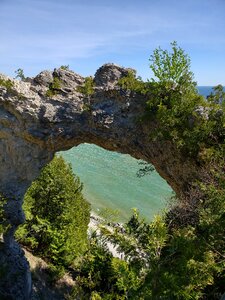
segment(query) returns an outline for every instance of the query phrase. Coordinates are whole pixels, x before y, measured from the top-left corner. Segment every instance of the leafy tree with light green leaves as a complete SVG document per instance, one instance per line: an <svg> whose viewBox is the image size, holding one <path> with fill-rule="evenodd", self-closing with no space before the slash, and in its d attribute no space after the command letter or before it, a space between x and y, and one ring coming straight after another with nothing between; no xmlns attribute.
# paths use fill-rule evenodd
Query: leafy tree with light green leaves
<svg viewBox="0 0 225 300"><path fill-rule="evenodd" d="M28 246L32 251L56 265L69 266L76 257L80 255L85 251L87 243L87 230L90 217L90 204L84 198L82 194L82 185L78 177L74 175L71 166L66 163L62 157L55 156L55 158L42 170L40 175L37 180L33 182L25 197L24 204L24 208L27 220L25 224L17 232L17 237L20 242Z"/></svg>
<svg viewBox="0 0 225 300"><path fill-rule="evenodd" d="M220 85L215 89L215 93L209 98L213 101L208 101L198 93L193 74L190 69L190 57L178 46L176 42L171 43L172 51L164 50L159 48L154 51L150 58L150 66L156 79L151 79L151 90L147 102L147 115L156 125L151 137L155 139L172 141L177 148L188 156L196 158L202 161L202 154L206 149L213 152L218 150L218 146L222 138L225 134L223 125L225 120L225 115L222 109L222 105L219 103L224 96Z"/></svg>
<svg viewBox="0 0 225 300"><path fill-rule="evenodd" d="M196 84L193 79L194 75L190 70L190 66L191 62L189 56L185 54L184 50L177 45L177 42L173 41L171 44L172 51L164 50L160 47L154 50L152 55L151 55L149 60L151 61L150 67L156 79L151 79L155 82L160 82L165 84L170 82L181 87L185 86L190 88L191 86L195 86Z"/></svg>

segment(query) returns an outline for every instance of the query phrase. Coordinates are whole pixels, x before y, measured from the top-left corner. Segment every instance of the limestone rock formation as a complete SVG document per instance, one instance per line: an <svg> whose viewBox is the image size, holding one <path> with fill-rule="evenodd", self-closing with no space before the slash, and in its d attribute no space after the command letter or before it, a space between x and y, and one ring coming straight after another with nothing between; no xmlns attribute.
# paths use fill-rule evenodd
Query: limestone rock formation
<svg viewBox="0 0 225 300"><path fill-rule="evenodd" d="M28 266L21 250L14 239L14 234L18 225L24 222L24 215L22 209L23 196L33 180L37 177L41 169L52 159L55 152L68 149L81 143L94 143L109 150L125 153L152 163L161 176L165 179L178 194L182 194L187 191L190 183L197 174L198 168L195 162L181 155L174 145L168 141L154 141L150 140L150 134L155 125L151 120L147 122L140 122L140 117L144 113L146 99L141 95L126 93L119 88L117 83L120 78L127 75L129 70L113 64L105 64L97 71L94 80L95 86L93 95L85 95L80 92L78 87L84 83L83 77L69 70L56 69L52 72L44 71L34 78L21 81L10 79L12 84L8 87L9 78L0 74L0 189L2 202L6 197L7 201L4 206L5 212L5 222L7 229L4 235L4 241L1 245L1 263L4 256L6 272L8 270L7 280L0 279L0 297L5 293L11 299L29 299L31 288L31 280Z"/></svg>

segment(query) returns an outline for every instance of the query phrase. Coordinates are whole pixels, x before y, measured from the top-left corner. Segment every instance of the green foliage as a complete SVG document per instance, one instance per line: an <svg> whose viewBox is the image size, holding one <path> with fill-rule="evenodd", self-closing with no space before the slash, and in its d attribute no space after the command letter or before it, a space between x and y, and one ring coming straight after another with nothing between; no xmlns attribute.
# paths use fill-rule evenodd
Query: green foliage
<svg viewBox="0 0 225 300"><path fill-rule="evenodd" d="M150 59L152 63L150 66L157 80L152 79L151 86L151 90L148 94L149 98L147 102L147 115L155 124L155 132L151 132L151 138L161 140L170 140L185 154L203 161L202 155L206 151L215 153L218 149L218 144L224 137L224 126L225 116L221 104L218 104L224 97L221 87L217 87L209 102L204 97L199 95L196 88L196 84L193 79L193 74L190 70L190 59L176 43L172 43L172 51L171 53L166 50L156 49Z"/></svg>
<svg viewBox="0 0 225 300"><path fill-rule="evenodd" d="M7 229L7 224L6 219L4 213L4 205L6 204L7 200L0 192L0 235L4 233Z"/></svg>
<svg viewBox="0 0 225 300"><path fill-rule="evenodd" d="M213 88L213 92L207 97L207 100L210 102L212 102L216 104L221 104L221 105L224 109L225 101L225 92L223 86L219 84L220 85L218 85Z"/></svg>
<svg viewBox="0 0 225 300"><path fill-rule="evenodd" d="M82 290L84 299L88 296L93 292L97 292L99 290L104 291L106 287L106 283L110 274L110 263L112 256L107 249L105 244L100 242L97 238L95 233L89 240L89 246L88 250L82 258L79 267L79 276L77 276L77 283L80 288L82 285ZM73 293L77 293L76 289Z"/></svg>
<svg viewBox="0 0 225 300"><path fill-rule="evenodd" d="M53 263L48 263L47 269L46 270L46 274L48 275L47 279L48 283L53 284L58 280L62 278L65 274L65 270L64 266L52 264Z"/></svg>
<svg viewBox="0 0 225 300"><path fill-rule="evenodd" d="M76 284L71 295L71 299L103 299L108 300L119 299L117 300L130 299L129 294L138 284L139 280L134 272L130 268L128 263L112 256L107 247L105 239L103 236L98 236L94 232L89 241L89 246L88 250L82 258L80 262L74 267L76 271Z"/></svg>
<svg viewBox="0 0 225 300"><path fill-rule="evenodd" d="M24 209L26 213L27 221L17 232L17 237L22 243L27 245L32 249L34 253L46 258L51 262L57 265L67 266L71 264L74 259L85 251L87 240L87 227L89 222L90 210L90 206L82 195L82 186L78 178L73 174L71 166L66 164L62 157L55 157L42 171L38 178L29 189L25 198Z"/></svg>
<svg viewBox="0 0 225 300"><path fill-rule="evenodd" d="M16 96L18 100L23 100L27 98L21 93L18 93L17 90L13 89L14 85L13 81L9 79L6 80L0 77L0 86L2 86L6 87L8 94L9 92L12 96Z"/></svg>
<svg viewBox="0 0 225 300"><path fill-rule="evenodd" d="M181 300L194 299L219 299L213 296L221 294L222 289L224 282L224 244L225 240L223 234L225 218L221 221L219 221L224 214L224 202L221 198L217 200L217 208L212 214L212 210L208 211L209 204L205 204L201 209L201 221L196 228L190 226L182 228L178 228L170 230L169 226L164 222L162 217L156 216L153 222L148 224L144 220L140 220L136 210L128 223L122 228L108 229L105 225L101 229L103 234L109 241L118 246L117 250L123 254L125 261L120 261L118 269L121 271L120 279L113 284L119 287L121 282L124 291L126 290L127 299L177 299ZM207 206L207 217L204 212ZM123 270L126 274L126 278L123 277ZM210 293L210 297L204 297ZM213 223L208 221L214 219ZM214 195L214 200L218 197ZM118 262L114 260L113 264Z"/></svg>
<svg viewBox="0 0 225 300"><path fill-rule="evenodd" d="M174 85L179 85L179 87L183 89L180 91L185 92L184 88L189 88L196 85L193 81L193 74L190 70L190 59L187 54L185 54L184 50L177 46L177 44L175 41L171 43L172 51L171 53L166 50L160 49L162 48L155 49L149 60L151 61L150 67L153 71L154 75L159 83L164 84L172 83ZM156 81L152 78L153 82Z"/></svg>
<svg viewBox="0 0 225 300"><path fill-rule="evenodd" d="M156 216L153 222L149 224L144 221L139 219L139 214L135 209L132 216L128 222L123 228L119 227L115 228L114 231L110 230L106 227L101 228L102 232L112 244L119 247L116 249L124 255L125 259L129 264L129 266L138 277L143 280L146 275L147 269L156 270L158 267L159 260L161 255L161 251L166 244L168 237L167 229L166 225L160 216Z"/></svg>
<svg viewBox="0 0 225 300"><path fill-rule="evenodd" d="M164 268L170 267L174 277L170 276L165 276L165 284L171 285L172 291L176 291L175 296L181 295L183 299L219 299L224 291L225 278L224 274L225 264L224 256L225 246L224 230L225 220L224 214L225 208L225 180L223 171L217 173L217 180L206 185L201 184L201 192L205 194L198 207L199 221L195 227L188 227L182 229L178 228L172 231L170 235L171 237L162 257L165 263ZM160 279L164 277L160 276Z"/></svg>
<svg viewBox="0 0 225 300"><path fill-rule="evenodd" d="M77 91L88 97L91 97L89 96L93 95L94 91L94 81L92 77L91 76L89 77L85 77L84 84L80 86L77 87Z"/></svg>
<svg viewBox="0 0 225 300"><path fill-rule="evenodd" d="M63 65L59 67L61 68L59 69L68 70L69 70L69 65Z"/></svg>
<svg viewBox="0 0 225 300"><path fill-rule="evenodd" d="M123 90L128 91L135 92L139 93L144 94L147 92L147 83L144 83L141 78L142 77L136 77L136 75L135 71L129 70L127 76L121 78L118 82L118 86Z"/></svg>
<svg viewBox="0 0 225 300"><path fill-rule="evenodd" d="M25 80L26 78L24 74L24 73L23 69L20 68L15 71L16 75L16 78L19 78L21 80Z"/></svg>
<svg viewBox="0 0 225 300"><path fill-rule="evenodd" d="M12 91L13 83L10 79L8 79L6 80L0 77L0 86L2 86L6 87L8 92L11 92Z"/></svg>
<svg viewBox="0 0 225 300"><path fill-rule="evenodd" d="M60 79L58 77L54 76L53 78L53 82L51 84L50 82L49 88L46 93L47 98L48 97L51 97L58 94L61 88L62 83Z"/></svg>
<svg viewBox="0 0 225 300"><path fill-rule="evenodd" d="M214 93L209 97L207 102L204 97L199 95L196 86L193 74L190 70L190 59L180 47L178 47L176 42L171 43L172 51L164 50L159 48L154 51L150 58L150 67L152 70L155 78L147 82L143 82L141 78L137 78L134 72L130 71L127 76L120 79L118 84L122 89L142 95L146 98L146 115L141 118L143 123L147 118L149 124L149 118L155 126L151 126L151 133L150 138L154 140L171 140L184 154L197 158L202 161L206 148L208 155L210 151L214 153L217 152L217 148L218 142L224 139L224 126L225 118L223 109L224 93L222 86L216 87ZM140 175L147 173L143 170Z"/></svg>

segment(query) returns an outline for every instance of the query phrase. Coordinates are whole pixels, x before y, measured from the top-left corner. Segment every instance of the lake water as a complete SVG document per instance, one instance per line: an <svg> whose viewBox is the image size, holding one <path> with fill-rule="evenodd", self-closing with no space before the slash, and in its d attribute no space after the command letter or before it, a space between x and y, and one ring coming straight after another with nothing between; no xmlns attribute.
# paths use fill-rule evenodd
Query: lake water
<svg viewBox="0 0 225 300"><path fill-rule="evenodd" d="M82 144L62 153L64 158L71 163L74 173L78 175L84 184L84 194L86 198L91 204L93 210L97 213L102 209L107 208L119 210L120 217L120 221L127 220L131 214L131 208L138 208L141 214L149 220L158 212L165 207L166 199L170 198L172 191L165 181L154 171L154 172L139 179L136 174L140 167L137 160L128 155L121 154L114 152L107 151L93 144Z"/></svg>
<svg viewBox="0 0 225 300"><path fill-rule="evenodd" d="M213 91L213 87L211 86L198 86L198 90L200 94L206 97Z"/></svg>
<svg viewBox="0 0 225 300"><path fill-rule="evenodd" d="M148 220L152 220L153 216L163 210L172 194L172 190L165 180L161 178L156 171L141 178L137 178L136 174L140 167L137 160L128 155L107 151L95 145L83 144L61 153L66 160L71 163L74 173L79 176L84 185L83 193L92 206L92 210L98 213L100 209L109 208L115 210L119 210L119 217L120 221L126 221L132 213L131 208L137 208L140 212L140 214ZM202 95L207 96L211 91L211 87L198 87L199 91Z"/></svg>

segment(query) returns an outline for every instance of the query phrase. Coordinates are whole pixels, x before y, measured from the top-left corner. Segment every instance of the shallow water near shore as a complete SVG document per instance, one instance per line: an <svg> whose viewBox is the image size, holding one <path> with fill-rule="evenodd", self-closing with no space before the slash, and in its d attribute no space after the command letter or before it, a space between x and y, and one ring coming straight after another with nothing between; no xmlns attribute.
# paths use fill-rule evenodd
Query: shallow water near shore
<svg viewBox="0 0 225 300"><path fill-rule="evenodd" d="M132 208L137 208L142 216L149 220L151 220L155 214L160 212L165 207L167 200L172 196L172 191L169 185L154 171L149 175L139 178L136 174L140 167L137 160L128 155L107 151L93 144L82 144L67 151L61 153L66 160L71 163L74 173L78 175L84 184L83 192L87 200L91 203L93 211L97 213L102 209L107 208L115 210L119 210L119 221L124 221L128 219L132 212Z"/></svg>

